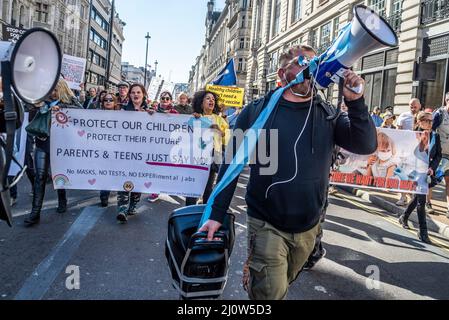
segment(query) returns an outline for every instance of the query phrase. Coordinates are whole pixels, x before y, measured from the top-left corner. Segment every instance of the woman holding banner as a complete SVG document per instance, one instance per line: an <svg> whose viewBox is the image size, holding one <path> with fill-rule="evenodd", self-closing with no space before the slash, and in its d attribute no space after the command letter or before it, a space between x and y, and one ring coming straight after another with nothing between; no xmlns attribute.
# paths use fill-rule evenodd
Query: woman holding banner
<svg viewBox="0 0 449 320"><path fill-rule="evenodd" d="M128 219L128 216L133 216L137 214L137 205L139 202L141 197L141 193L132 193L124 191L118 193L117 197L118 207L118 211L117 220L123 223L126 223ZM137 83L130 86L129 93L129 103L122 110L129 111L136 111L153 113L154 111L147 106L146 101L147 92L142 84L137 84Z"/></svg>
<svg viewBox="0 0 449 320"><path fill-rule="evenodd" d="M34 154L35 177L33 189L33 199L31 212L24 222L26 226L31 226L40 222L40 215L45 194L46 183L50 165L50 135L46 138L42 138L36 137L36 148ZM65 80L59 79L58 83L45 105L55 111L65 108L82 108L74 94L68 86ZM62 189L57 190L58 198L58 202L57 213L63 213L67 211L67 204L66 191Z"/></svg>
<svg viewBox="0 0 449 320"><path fill-rule="evenodd" d="M114 95L111 93L106 93L103 97L103 98L100 105L102 110L114 111L115 110L120 110L120 107L117 100L118 98ZM109 198L111 192L109 191L101 191L100 194L101 205L102 207L106 207L108 206Z"/></svg>
<svg viewBox="0 0 449 320"><path fill-rule="evenodd" d="M212 192L216 177L219 170L219 166L222 162L225 148L230 138L229 129L229 125L225 119L220 115L219 104L219 99L217 95L209 91L197 91L194 95L192 103L194 111L195 118L199 118L203 117L208 119L211 123L210 129L215 129L213 155L213 161L210 168L210 172L208 180L202 199L203 203L207 203L208 200ZM186 200L186 205L189 205L189 199Z"/></svg>
<svg viewBox="0 0 449 320"><path fill-rule="evenodd" d="M417 117L417 123L419 127L418 131L422 132L420 145L418 148L420 152L425 152L429 158L428 180L430 189L437 184L436 182L435 173L442 158L442 152L440 138L439 134L432 132L432 125L433 117L432 113L426 112L420 112ZM418 232L418 236L421 241L429 244L433 244L429 238L426 219L426 195L416 194L403 215L400 216L399 221L403 228L409 229L408 220L412 212L417 208L419 227L420 231Z"/></svg>

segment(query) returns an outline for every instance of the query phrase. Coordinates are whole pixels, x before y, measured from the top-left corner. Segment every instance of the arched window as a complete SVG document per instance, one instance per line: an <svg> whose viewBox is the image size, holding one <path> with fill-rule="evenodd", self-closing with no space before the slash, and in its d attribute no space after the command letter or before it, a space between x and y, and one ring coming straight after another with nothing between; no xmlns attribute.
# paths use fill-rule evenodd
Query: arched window
<svg viewBox="0 0 449 320"><path fill-rule="evenodd" d="M19 19L19 26L20 28L24 28L25 27L26 13L25 7L23 5L20 7L18 21Z"/></svg>

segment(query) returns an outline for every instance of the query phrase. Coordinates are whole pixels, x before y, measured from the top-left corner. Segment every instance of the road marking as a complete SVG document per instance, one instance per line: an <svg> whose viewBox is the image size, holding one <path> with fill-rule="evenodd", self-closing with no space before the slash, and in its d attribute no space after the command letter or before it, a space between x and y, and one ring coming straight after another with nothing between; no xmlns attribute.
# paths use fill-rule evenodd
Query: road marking
<svg viewBox="0 0 449 320"><path fill-rule="evenodd" d="M235 222L235 224L245 229L247 229L247 226L244 225L237 222Z"/></svg>
<svg viewBox="0 0 449 320"><path fill-rule="evenodd" d="M350 197L344 195L340 193L336 194L333 195L333 196L347 201L357 207L369 213L374 214L395 225L401 227L396 218L391 217L374 209L359 203ZM448 245L429 234L429 236L436 247L449 252L449 245ZM416 231L413 227L413 230L402 229L406 231L411 234L415 235Z"/></svg>
<svg viewBox="0 0 449 320"><path fill-rule="evenodd" d="M30 277L25 281L22 287L15 297L14 300L38 300L42 299L57 277L66 266L72 256L77 250L81 243L97 222L106 209L95 207L86 207L63 237L61 241L55 246L51 252L39 265L32 273Z"/></svg>

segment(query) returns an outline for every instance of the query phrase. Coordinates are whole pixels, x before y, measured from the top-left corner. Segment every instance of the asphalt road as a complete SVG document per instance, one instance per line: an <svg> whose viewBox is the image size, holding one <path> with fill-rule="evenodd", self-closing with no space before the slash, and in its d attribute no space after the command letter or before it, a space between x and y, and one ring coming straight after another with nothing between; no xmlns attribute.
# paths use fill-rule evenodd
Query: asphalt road
<svg viewBox="0 0 449 320"><path fill-rule="evenodd" d="M168 217L171 212L183 204L182 199L175 197L167 197L155 203L141 201L138 214L125 225L116 223L115 197L111 197L111 206L104 209L99 207L99 194L95 192L68 191L70 210L62 215L55 213L56 195L49 184L40 225L28 229L23 226L23 219L30 209L29 183L24 179L20 184L19 202L14 211L14 228L8 228L5 223L0 223L0 300L21 299L68 300L97 299L175 300L180 298L171 285L171 280L164 253ZM449 299L449 243L435 235L433 239L438 242L436 247L418 242L416 233L404 230L381 210L374 208L360 199L341 193L331 197L325 229L324 242L328 254L311 271L303 272L290 289L288 299L336 299ZM236 215L236 240L226 289L221 299L228 300L246 300L247 296L241 285L242 267L246 257L246 233L244 192L247 176L243 175L231 207L232 212ZM67 290L66 283L75 270L80 272L79 289Z"/></svg>

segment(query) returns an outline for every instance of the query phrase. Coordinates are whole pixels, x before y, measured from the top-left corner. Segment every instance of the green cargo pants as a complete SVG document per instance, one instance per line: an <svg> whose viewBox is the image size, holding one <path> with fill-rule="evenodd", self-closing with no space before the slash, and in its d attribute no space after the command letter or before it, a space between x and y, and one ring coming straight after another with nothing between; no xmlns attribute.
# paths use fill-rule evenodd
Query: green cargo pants
<svg viewBox="0 0 449 320"><path fill-rule="evenodd" d="M280 231L268 223L248 216L247 218L248 230L248 258L249 272L248 295L251 300L281 300L286 298L289 286L298 276L314 247L316 237L319 232L321 227L319 222L314 228L306 232L294 234Z"/></svg>

